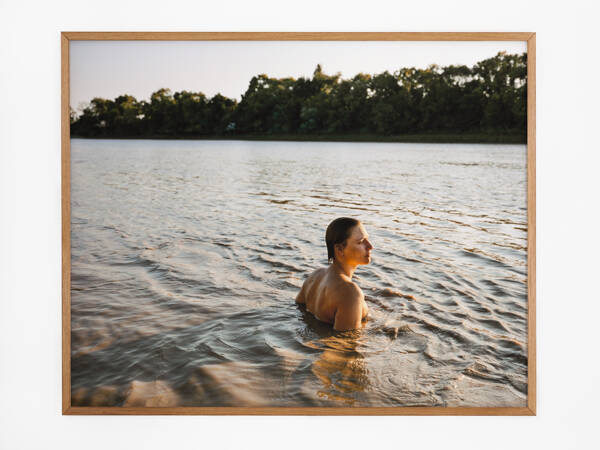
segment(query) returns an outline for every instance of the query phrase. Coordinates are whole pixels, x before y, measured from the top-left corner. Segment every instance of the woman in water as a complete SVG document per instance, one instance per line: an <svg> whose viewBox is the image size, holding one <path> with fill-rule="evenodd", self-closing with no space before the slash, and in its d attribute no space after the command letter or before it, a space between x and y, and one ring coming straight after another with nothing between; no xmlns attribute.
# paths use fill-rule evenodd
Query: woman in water
<svg viewBox="0 0 600 450"><path fill-rule="evenodd" d="M373 245L368 240L368 235L363 225L358 220L344 217L333 220L327 228L325 237L327 246L329 266L315 271L306 279L296 299L296 303L305 304L308 311L312 313L318 320L332 324L334 329L340 331L360 328L366 318L368 311L363 292L357 284L352 281L352 276L358 265L370 264Z"/></svg>

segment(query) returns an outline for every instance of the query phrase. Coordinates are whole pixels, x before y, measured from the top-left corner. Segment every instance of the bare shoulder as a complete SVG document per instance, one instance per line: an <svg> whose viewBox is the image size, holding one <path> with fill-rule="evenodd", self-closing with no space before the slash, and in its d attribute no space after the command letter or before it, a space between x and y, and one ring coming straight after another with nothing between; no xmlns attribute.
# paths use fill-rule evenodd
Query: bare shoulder
<svg viewBox="0 0 600 450"><path fill-rule="evenodd" d="M352 282L345 282L337 289L336 298L337 308L334 323L334 329L340 331L360 328L363 315L363 309L364 295L358 285Z"/></svg>
<svg viewBox="0 0 600 450"><path fill-rule="evenodd" d="M359 304L364 300L364 295L362 291L358 285L351 281L347 282L341 283L338 287L335 292L336 300L341 304L347 305L356 303Z"/></svg>
<svg viewBox="0 0 600 450"><path fill-rule="evenodd" d="M327 268L323 267L323 268L316 269L315 271L310 274L306 281L311 280L317 279L321 277L327 272Z"/></svg>
<svg viewBox="0 0 600 450"><path fill-rule="evenodd" d="M296 298L296 303L305 303L306 301L305 295L311 285L321 279L325 274L327 270L326 268L320 268L311 273L304 281L300 291Z"/></svg>
<svg viewBox="0 0 600 450"><path fill-rule="evenodd" d="M325 275L328 269L324 268L320 268L311 273L306 279L303 284L303 289L308 287L322 279Z"/></svg>

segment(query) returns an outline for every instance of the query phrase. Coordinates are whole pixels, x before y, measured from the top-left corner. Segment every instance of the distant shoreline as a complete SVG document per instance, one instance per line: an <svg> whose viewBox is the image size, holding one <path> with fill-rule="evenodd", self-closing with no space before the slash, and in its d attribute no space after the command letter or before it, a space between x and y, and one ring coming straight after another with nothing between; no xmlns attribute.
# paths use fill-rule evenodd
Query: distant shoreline
<svg viewBox="0 0 600 450"><path fill-rule="evenodd" d="M505 135L495 134L468 134L411 134L390 136L367 134L345 135L301 135L279 134L266 134L205 136L183 135L168 136L162 135L136 136L85 136L71 135L71 138L86 139L108 139L147 140L236 140L259 141L286 141L309 142L361 142L384 143L470 143L493 144L527 144L526 136L518 134L509 134Z"/></svg>

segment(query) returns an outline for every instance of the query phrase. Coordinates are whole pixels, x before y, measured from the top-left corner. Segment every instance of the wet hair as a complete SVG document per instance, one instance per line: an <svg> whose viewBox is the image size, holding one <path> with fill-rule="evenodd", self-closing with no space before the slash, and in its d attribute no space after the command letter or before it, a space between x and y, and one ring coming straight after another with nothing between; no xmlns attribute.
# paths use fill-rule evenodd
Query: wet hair
<svg viewBox="0 0 600 450"><path fill-rule="evenodd" d="M346 242L350 235L352 228L360 224L360 221L352 218L342 217L334 220L328 225L325 237L328 255L328 262L331 263L335 258L335 245L341 244L345 247Z"/></svg>

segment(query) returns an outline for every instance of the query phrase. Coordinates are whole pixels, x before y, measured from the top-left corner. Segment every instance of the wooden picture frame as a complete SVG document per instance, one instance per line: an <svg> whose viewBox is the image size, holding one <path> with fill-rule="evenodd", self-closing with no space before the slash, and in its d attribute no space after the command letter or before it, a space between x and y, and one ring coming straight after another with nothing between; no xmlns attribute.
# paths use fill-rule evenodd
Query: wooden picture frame
<svg viewBox="0 0 600 450"><path fill-rule="evenodd" d="M288 33L172 32L62 32L61 37L61 82L62 216L62 413L66 415L303 415L476 415L536 415L536 155L536 33L443 33L439 32L409 33L311 33ZM87 41L91 40L190 41L327 41L523 41L527 43L527 228L527 407L290 407L83 407L73 406L71 400L71 162L70 139L70 78L69 47L70 41Z"/></svg>

